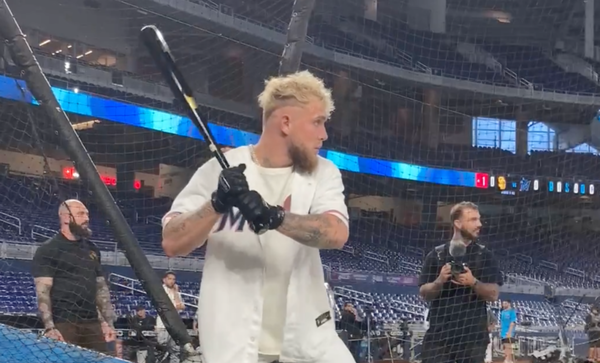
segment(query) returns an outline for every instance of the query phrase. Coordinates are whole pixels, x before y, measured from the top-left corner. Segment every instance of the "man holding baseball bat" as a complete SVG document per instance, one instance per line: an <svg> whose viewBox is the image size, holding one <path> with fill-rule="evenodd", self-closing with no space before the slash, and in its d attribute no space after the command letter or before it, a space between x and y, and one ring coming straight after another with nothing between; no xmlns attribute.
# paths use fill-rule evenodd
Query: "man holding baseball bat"
<svg viewBox="0 0 600 363"><path fill-rule="evenodd" d="M333 163L317 155L327 137L325 125L334 108L330 90L325 87L322 80L305 71L268 80L258 100L263 112L263 132L257 144L229 150L225 156L232 167L222 170L216 159L212 159L199 168L186 187L181 191L163 220L163 249L168 256L185 256L206 243L207 247L198 311L200 343L206 363L228 363L236 361L261 363L301 361L319 363L354 363L352 356L336 333L333 316L325 288L319 249L341 249L349 237L347 208L345 203L341 173Z"/></svg>

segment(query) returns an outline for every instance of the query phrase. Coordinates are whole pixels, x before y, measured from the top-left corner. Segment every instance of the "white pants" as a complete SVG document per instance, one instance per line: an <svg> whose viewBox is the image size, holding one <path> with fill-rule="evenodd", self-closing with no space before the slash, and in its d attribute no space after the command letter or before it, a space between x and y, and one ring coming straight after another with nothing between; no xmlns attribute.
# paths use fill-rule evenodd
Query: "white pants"
<svg viewBox="0 0 600 363"><path fill-rule="evenodd" d="M489 334L489 337L490 341L487 347L486 353L485 360L486 363L491 363L493 359L493 338L492 334Z"/></svg>
<svg viewBox="0 0 600 363"><path fill-rule="evenodd" d="M180 363L179 356L180 349L176 342L171 338L167 330L163 329L157 329L157 342L162 345L167 347L169 354L169 363Z"/></svg>
<svg viewBox="0 0 600 363"><path fill-rule="evenodd" d="M146 363L147 358L148 354L147 350L138 350L136 353L136 359L137 363Z"/></svg>
<svg viewBox="0 0 600 363"><path fill-rule="evenodd" d="M324 355L317 360L310 362L311 363L356 363L352 355L347 347L341 339L336 338L330 346ZM271 363L278 360L278 356L269 355L265 355L259 354L258 363Z"/></svg>

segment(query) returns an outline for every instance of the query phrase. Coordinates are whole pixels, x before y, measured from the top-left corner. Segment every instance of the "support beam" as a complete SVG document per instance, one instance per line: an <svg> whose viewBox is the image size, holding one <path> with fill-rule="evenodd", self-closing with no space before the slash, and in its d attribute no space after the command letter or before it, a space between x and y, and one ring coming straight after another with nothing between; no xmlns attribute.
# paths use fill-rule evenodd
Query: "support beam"
<svg viewBox="0 0 600 363"><path fill-rule="evenodd" d="M585 4L585 9L584 32L585 36L584 41L584 56L587 58L594 59L594 40L595 4L595 0L583 0Z"/></svg>

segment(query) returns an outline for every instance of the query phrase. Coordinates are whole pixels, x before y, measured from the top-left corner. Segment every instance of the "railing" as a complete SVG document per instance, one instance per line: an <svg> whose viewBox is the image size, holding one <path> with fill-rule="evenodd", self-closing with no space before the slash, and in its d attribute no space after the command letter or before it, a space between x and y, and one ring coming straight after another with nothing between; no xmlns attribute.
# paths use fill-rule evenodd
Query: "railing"
<svg viewBox="0 0 600 363"><path fill-rule="evenodd" d="M501 66L503 76L504 76L509 79L513 80L515 85L519 85L519 78L516 72L515 72L508 68Z"/></svg>
<svg viewBox="0 0 600 363"><path fill-rule="evenodd" d="M109 276L109 282L111 285L120 287L130 291L135 292L146 295L146 291L140 288L136 288L136 284L140 285L139 280L118 274L112 272ZM187 297L197 300L199 295L193 295L188 293L180 292L181 297ZM197 309L197 302L195 305L184 301L182 301L184 305L192 308ZM121 280L124 280L128 283L122 283Z"/></svg>
<svg viewBox="0 0 600 363"><path fill-rule="evenodd" d="M528 256L518 253L513 256L518 260L523 261L529 264L532 264L533 262L533 261L532 257Z"/></svg>
<svg viewBox="0 0 600 363"><path fill-rule="evenodd" d="M23 234L22 233L22 223L20 219L12 215L2 212L0 212L0 222L17 228L18 230L19 235Z"/></svg>
<svg viewBox="0 0 600 363"><path fill-rule="evenodd" d="M168 258L163 254L157 255L151 254L146 251L146 255L153 269L183 271L202 271L204 263L203 259L196 257L184 257ZM30 242L0 240L0 259L9 259L32 260L35 252L40 244ZM110 266L120 266L129 267L131 266L124 253L117 251L102 251L102 264ZM106 242L101 242L116 246L115 242Z"/></svg>
<svg viewBox="0 0 600 363"><path fill-rule="evenodd" d="M579 277L585 278L585 274L584 271L578 269L570 268L572 267L568 267L564 269L564 271L565 273L573 275Z"/></svg>
<svg viewBox="0 0 600 363"><path fill-rule="evenodd" d="M336 295L351 299L367 304L373 304L374 301L371 295L367 293L343 287L334 287L333 291Z"/></svg>
<svg viewBox="0 0 600 363"><path fill-rule="evenodd" d="M533 90L534 88L534 87L533 83L532 83L527 80L523 78L519 77L519 81L520 85L530 90Z"/></svg>
<svg viewBox="0 0 600 363"><path fill-rule="evenodd" d="M354 255L355 250L354 247L346 245L344 245L341 251L349 253L353 255Z"/></svg>
<svg viewBox="0 0 600 363"><path fill-rule="evenodd" d="M539 265L553 270L558 271L558 265L555 263L550 262L550 261L543 260L538 262Z"/></svg>
<svg viewBox="0 0 600 363"><path fill-rule="evenodd" d="M147 293L145 290L141 289L139 280L129 277L115 273L111 273L108 278L109 285L116 286L123 288L132 292L135 292L146 295ZM336 292L332 289L328 283L324 283L324 286L327 292L329 300L330 305L334 312L334 313L339 314L339 309L335 301L335 296ZM180 295L183 297L187 297L194 300L197 304L188 303L184 299L183 304L194 309L198 309L198 294L192 294L179 291ZM137 288L136 285L140 286L140 288Z"/></svg>
<svg viewBox="0 0 600 363"><path fill-rule="evenodd" d="M530 277L512 273L506 273L505 275L508 279L509 284L511 282L517 285L524 285L543 286L547 285L547 283L543 281L535 279Z"/></svg>
<svg viewBox="0 0 600 363"><path fill-rule="evenodd" d="M43 226L37 225L33 225L31 229L31 238L35 241L38 236L45 239L49 239L56 235L58 231ZM113 241L95 240L90 240L102 251L118 252L117 246L118 248L117 243Z"/></svg>
<svg viewBox="0 0 600 363"><path fill-rule="evenodd" d="M112 252L118 252L118 246L117 242L109 241L95 240L91 240L101 251Z"/></svg>
<svg viewBox="0 0 600 363"><path fill-rule="evenodd" d="M33 225L31 231L31 238L35 241L37 237L41 237L45 239L49 239L57 233L57 230L53 230L49 228L37 225Z"/></svg>
<svg viewBox="0 0 600 363"><path fill-rule="evenodd" d="M406 246L404 250L412 254L422 257L424 256L424 250L419 248L408 246Z"/></svg>
<svg viewBox="0 0 600 363"><path fill-rule="evenodd" d="M148 216L147 218L146 216L145 223L148 224L152 224L160 226L162 226L162 218L155 216Z"/></svg>
<svg viewBox="0 0 600 363"><path fill-rule="evenodd" d="M418 274L421 270L422 266L410 262L399 260L398 263L398 265L402 268L413 271Z"/></svg>
<svg viewBox="0 0 600 363"><path fill-rule="evenodd" d="M400 308L395 308L405 312L415 314L425 317L425 315L424 310L422 306L417 305L402 301L398 300L392 300L392 302L402 306L406 306L410 307L414 309L418 309L418 313L412 310L407 310Z"/></svg>
<svg viewBox="0 0 600 363"><path fill-rule="evenodd" d="M365 251L364 253L364 257L380 262L387 264L389 264L389 259L387 256L373 252L369 251Z"/></svg>
<svg viewBox="0 0 600 363"><path fill-rule="evenodd" d="M579 304L570 299L565 299L561 304L563 307L572 309L576 309L582 311L586 311L589 309L588 308L587 304Z"/></svg>

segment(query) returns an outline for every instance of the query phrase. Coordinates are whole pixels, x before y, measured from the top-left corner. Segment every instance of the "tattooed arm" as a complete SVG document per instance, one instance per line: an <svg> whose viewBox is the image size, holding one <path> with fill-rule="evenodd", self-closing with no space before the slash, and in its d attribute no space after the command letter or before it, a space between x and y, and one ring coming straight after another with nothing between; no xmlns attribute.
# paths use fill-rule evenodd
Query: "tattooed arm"
<svg viewBox="0 0 600 363"><path fill-rule="evenodd" d="M111 300L109 288L104 277L98 276L96 279L97 292L96 299L96 303L99 313L102 317L104 322L108 323L108 326L114 329L115 314Z"/></svg>
<svg viewBox="0 0 600 363"><path fill-rule="evenodd" d="M174 200L170 210L163 219L162 247L167 257L185 256L202 246L206 241L212 229L221 216L214 210L210 201L213 192L217 186L219 174L221 170L215 159L211 159L197 170L188 183Z"/></svg>
<svg viewBox="0 0 600 363"><path fill-rule="evenodd" d="M291 238L304 245L321 249L341 249L347 241L349 237L349 232L348 225L336 214L332 213L312 214L304 216L290 213L286 213L283 223L277 230L281 233Z"/></svg>
<svg viewBox="0 0 600 363"><path fill-rule="evenodd" d="M38 308L39 315L45 329L51 329L55 327L52 314L51 295L50 295L53 283L53 277L35 277L34 281L36 292Z"/></svg>
<svg viewBox="0 0 600 363"><path fill-rule="evenodd" d="M311 204L309 215L299 215L286 212L283 223L277 230L281 233L305 245L321 249L341 249L349 238L348 215L344 194L344 187L339 169L329 161L323 161L321 175L317 182L316 191Z"/></svg>
<svg viewBox="0 0 600 363"><path fill-rule="evenodd" d="M200 208L191 212L183 213L171 213L166 216L164 221L162 246L165 253L168 257L185 256L202 246L206 241L210 232L221 216L214 210L210 202L207 202Z"/></svg>

